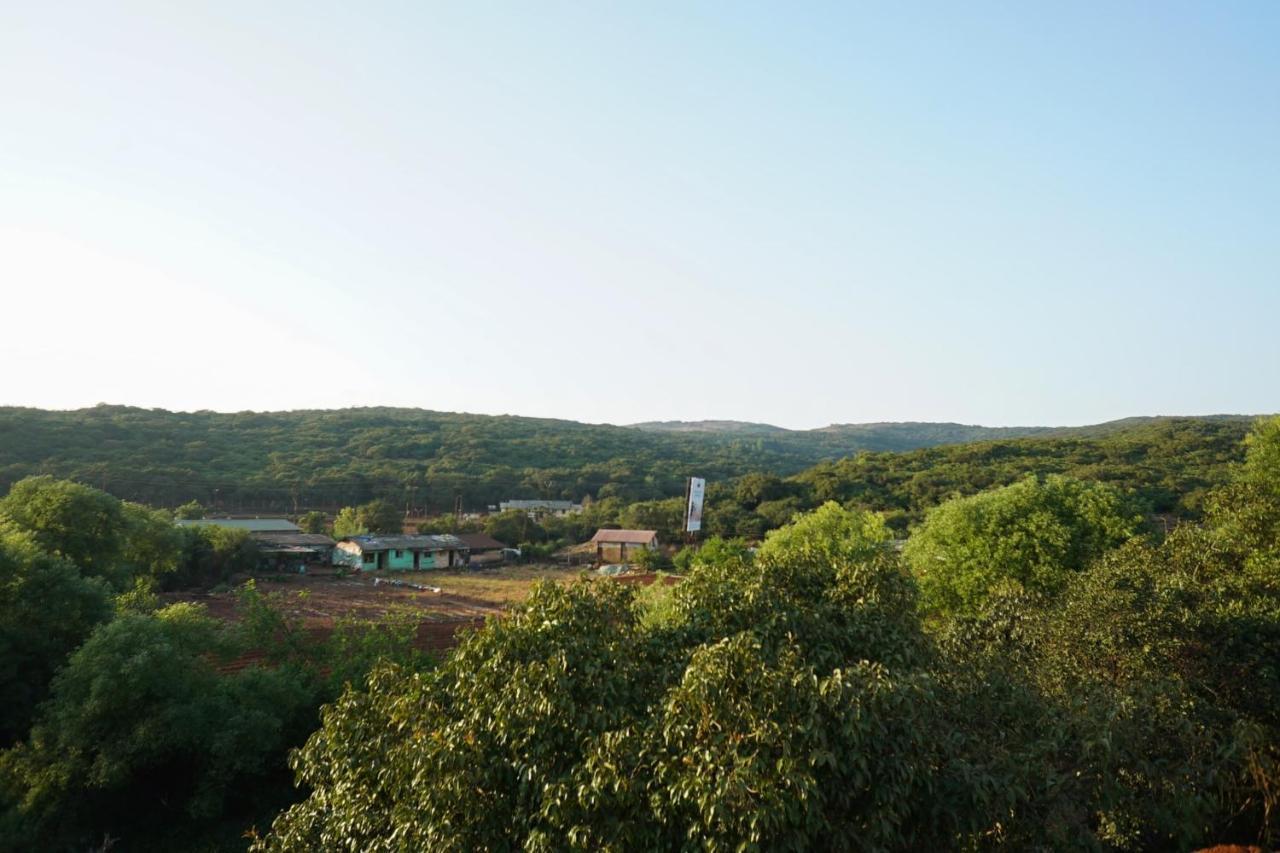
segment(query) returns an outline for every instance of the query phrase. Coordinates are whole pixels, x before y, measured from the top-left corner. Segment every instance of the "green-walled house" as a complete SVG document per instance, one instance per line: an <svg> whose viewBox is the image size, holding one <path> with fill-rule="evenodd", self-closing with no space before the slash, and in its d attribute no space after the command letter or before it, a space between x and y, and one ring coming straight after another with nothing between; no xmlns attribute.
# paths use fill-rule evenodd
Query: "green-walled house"
<svg viewBox="0 0 1280 853"><path fill-rule="evenodd" d="M366 535L347 537L337 542L333 552L333 563L367 571L387 570L392 571L411 571L464 566L468 563L469 550L463 541L449 534L420 535Z"/></svg>

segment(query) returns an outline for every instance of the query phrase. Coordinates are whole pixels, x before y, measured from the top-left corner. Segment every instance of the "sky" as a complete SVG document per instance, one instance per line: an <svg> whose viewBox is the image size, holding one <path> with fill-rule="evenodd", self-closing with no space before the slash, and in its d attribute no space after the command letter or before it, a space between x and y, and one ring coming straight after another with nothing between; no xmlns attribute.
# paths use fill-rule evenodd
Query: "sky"
<svg viewBox="0 0 1280 853"><path fill-rule="evenodd" d="M103 402L183 410L269 410L384 405L620 423L649 420L740 419L801 429L848 422L923 420L989 424L1081 424L1134 415L1280 411L1280 3L626 3L0 2L0 360L0 404L72 409Z"/></svg>

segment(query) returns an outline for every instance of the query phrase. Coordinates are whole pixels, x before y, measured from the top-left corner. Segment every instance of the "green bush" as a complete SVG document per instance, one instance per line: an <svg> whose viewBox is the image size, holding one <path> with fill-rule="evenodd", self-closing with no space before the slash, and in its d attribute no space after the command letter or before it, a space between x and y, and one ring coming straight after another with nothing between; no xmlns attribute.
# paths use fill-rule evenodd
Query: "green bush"
<svg viewBox="0 0 1280 853"><path fill-rule="evenodd" d="M1013 584L1039 594L1054 595L1062 589L1073 572L1079 572L1103 553L1125 542L1139 530L1141 516L1115 489L1104 485L1051 476L1041 480L1031 476L1018 483L974 496L951 500L929 511L922 526L909 537L903 553L920 584L924 606L934 612L974 611L999 586Z"/></svg>

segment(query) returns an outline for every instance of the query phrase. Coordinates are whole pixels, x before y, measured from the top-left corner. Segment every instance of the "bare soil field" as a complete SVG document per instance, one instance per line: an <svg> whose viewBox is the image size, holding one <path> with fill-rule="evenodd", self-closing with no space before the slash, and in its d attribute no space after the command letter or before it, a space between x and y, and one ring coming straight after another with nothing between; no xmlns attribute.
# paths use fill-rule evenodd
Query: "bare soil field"
<svg viewBox="0 0 1280 853"><path fill-rule="evenodd" d="M486 616L499 614L510 604L523 600L537 581L570 582L582 573L553 566L528 566L476 571L389 572L378 576L355 574L342 578L326 573L255 578L257 589L288 617L314 628L331 627L339 619L377 620L391 614L411 614L425 623L480 622ZM186 601L204 605L212 617L234 621L238 616L236 592L172 593L161 596L167 603ZM407 584L440 588L440 593L416 588Z"/></svg>
<svg viewBox="0 0 1280 853"><path fill-rule="evenodd" d="M585 574L582 569L553 566L520 566L471 571L390 572L379 575L356 574L341 578L329 572L256 578L255 588L286 616L317 636L328 634L339 620L377 621L388 616L406 615L419 621L414 646L425 651L442 651L456 645L459 630L480 627L486 618L501 614L507 607L524 599L537 582L569 583ZM191 602L203 605L211 616L230 622L240 619L236 591L211 593L186 592L162 594L164 603ZM621 583L647 585L660 581L667 586L680 582L678 576L647 574L618 576L612 579ZM256 652L225 666L237 670L264 656ZM414 587L437 587L439 592Z"/></svg>

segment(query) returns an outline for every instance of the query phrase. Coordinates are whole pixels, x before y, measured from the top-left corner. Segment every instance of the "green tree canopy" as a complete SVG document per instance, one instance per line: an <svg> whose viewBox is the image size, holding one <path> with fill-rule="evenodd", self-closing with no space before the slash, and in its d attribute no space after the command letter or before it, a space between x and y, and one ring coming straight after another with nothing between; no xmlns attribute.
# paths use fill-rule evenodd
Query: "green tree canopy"
<svg viewBox="0 0 1280 853"><path fill-rule="evenodd" d="M190 520L205 518L206 510L198 501L191 500L175 509L174 516L179 519Z"/></svg>
<svg viewBox="0 0 1280 853"><path fill-rule="evenodd" d="M360 519L355 508L351 507L345 507L340 510L335 518L333 529L333 536L337 539L365 534L369 532Z"/></svg>
<svg viewBox="0 0 1280 853"><path fill-rule="evenodd" d="M1070 575L1083 569L1095 558L1126 541L1139 530L1141 518L1120 493L1108 486L1052 475L1042 479L1028 477L1018 483L970 497L953 499L933 509L907 542L903 553L919 582L925 606L932 611L956 612L975 609L998 588L1012 583L1035 593L1054 595L1062 589Z"/></svg>
<svg viewBox="0 0 1280 853"><path fill-rule="evenodd" d="M311 698L298 675L288 670L247 669L227 676L216 671L215 660L238 649L229 633L190 605L176 605L151 615L126 614L98 628L55 678L51 694L27 740L0 758L0 790L10 806L0 823L16 849L87 849L113 837L130 849L187 847L192 830L218 824L230 815L255 814L262 791L279 791L284 746L298 739L309 723Z"/></svg>
<svg viewBox="0 0 1280 853"><path fill-rule="evenodd" d="M326 530L327 519L325 513L318 511L310 511L302 515L298 520L299 527L306 533L319 534L324 534Z"/></svg>
<svg viewBox="0 0 1280 853"><path fill-rule="evenodd" d="M349 691L324 714L324 724L294 760L299 779L312 793L278 819L260 849L524 849L675 848L704 837L715 839L710 849L804 845L825 837L903 844L933 825L926 819L933 696L925 676L890 673L922 657L912 585L874 517L832 507L781 536L766 555L754 561L741 549L723 548L724 560L696 563L677 594L675 619L646 621L629 588L604 580L538 588L526 603L467 638L438 672L423 676L388 667L374 677L367 692ZM829 548L817 540L830 534L840 538Z"/></svg>
<svg viewBox="0 0 1280 853"><path fill-rule="evenodd" d="M357 508L357 515L361 524L369 533L398 534L403 531L403 513L388 501L379 499L362 505Z"/></svg>
<svg viewBox="0 0 1280 853"><path fill-rule="evenodd" d="M382 500L377 500L355 507L344 507L336 516L333 529L333 536L340 539L346 537L375 533L401 533L403 529L403 519L401 513L389 502Z"/></svg>
<svg viewBox="0 0 1280 853"><path fill-rule="evenodd" d="M37 704L44 699L54 674L98 623L110 617L111 609L108 586L100 579L82 577L77 568L67 560L41 552L32 537L0 522L0 697L0 748L25 735Z"/></svg>
<svg viewBox="0 0 1280 853"><path fill-rule="evenodd" d="M31 534L41 551L68 559L87 574L104 576L115 581L126 581L119 572L126 527L121 501L102 491L76 483L44 476L26 478L15 484L0 502L0 517L8 518L16 527Z"/></svg>

